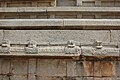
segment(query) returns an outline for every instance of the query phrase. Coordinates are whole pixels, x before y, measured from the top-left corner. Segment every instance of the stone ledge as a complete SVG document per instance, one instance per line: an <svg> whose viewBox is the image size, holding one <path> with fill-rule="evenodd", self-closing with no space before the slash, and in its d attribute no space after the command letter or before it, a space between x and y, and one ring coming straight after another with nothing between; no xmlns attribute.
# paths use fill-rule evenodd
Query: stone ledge
<svg viewBox="0 0 120 80"><path fill-rule="evenodd" d="M41 45L32 47L32 45L28 47L26 47L26 45L23 46L23 44L13 44L15 45L11 44L10 44L11 46L9 47L5 46L7 47L0 46L0 56L24 56L28 57L26 56L33 57L31 56L35 57L39 56L48 57L78 57L82 56L93 57L105 58L106 57L119 57L120 55L120 48L116 46L119 46L116 44L112 45L114 44L112 43L113 44L109 43L106 45L107 44L103 44L101 48L98 49L97 47L98 45L97 46L94 44L93 43L88 45L89 46L79 45L74 45L74 43L72 44L66 43L68 44L64 44L63 46L57 46L53 45L55 46L49 45L43 46ZM9 48L9 53L3 52L5 51L1 52L1 51L7 49L5 48ZM29 48L29 49L26 53L26 48ZM37 50L37 52L35 52L35 47ZM29 52L30 49L30 54ZM38 45L37 43L36 45ZM20 46L22 45L22 47ZM69 49L69 53L68 51Z"/></svg>
<svg viewBox="0 0 120 80"><path fill-rule="evenodd" d="M6 8L2 7L1 9L0 7L0 12L120 12L120 7L16 7Z"/></svg>
<svg viewBox="0 0 120 80"><path fill-rule="evenodd" d="M78 26L109 26L107 27L112 26L118 26L119 28L120 24L120 19L0 19L0 27L9 27L13 28L11 27L15 28L13 27L18 27L22 28L27 26L28 27L32 27L30 26L37 27L35 26L39 27L48 26L54 27L52 26L75 26L73 27Z"/></svg>

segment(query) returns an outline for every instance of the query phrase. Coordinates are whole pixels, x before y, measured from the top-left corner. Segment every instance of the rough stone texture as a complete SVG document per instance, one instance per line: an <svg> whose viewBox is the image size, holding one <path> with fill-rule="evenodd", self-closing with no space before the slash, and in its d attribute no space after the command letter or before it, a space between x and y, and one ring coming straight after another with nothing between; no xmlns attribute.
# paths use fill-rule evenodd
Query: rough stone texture
<svg viewBox="0 0 120 80"><path fill-rule="evenodd" d="M76 4L74 0L58 0L57 2L57 6L75 6L75 4Z"/></svg>
<svg viewBox="0 0 120 80"><path fill-rule="evenodd" d="M19 60L12 60L11 63L12 73L14 74L23 75L27 75L27 70L28 66L27 68L28 62L27 60L21 60L17 59Z"/></svg>
<svg viewBox="0 0 120 80"><path fill-rule="evenodd" d="M111 30L111 42L120 42L120 30Z"/></svg>
<svg viewBox="0 0 120 80"><path fill-rule="evenodd" d="M23 58L12 58L8 59L0 58L3 63L2 62L2 67L0 67L1 70L2 68L2 71L0 71L0 79L3 80L17 80L15 79L24 80L119 80L119 60L115 65L115 61L111 60L112 61L104 60L100 60L96 61L93 57L93 59L92 61L88 60L81 60L80 58L80 61L75 61L71 59L49 59L31 58L27 58L29 59Z"/></svg>
<svg viewBox="0 0 120 80"><path fill-rule="evenodd" d="M82 12L90 12L88 11L93 12L108 12L106 11L111 12L120 12L119 9L120 11L119 7L111 7L113 8L107 7L56 7L58 8L54 7L49 7L51 8L47 8L47 12L52 11L53 12L54 10L54 12L59 11L63 12L61 11L69 11Z"/></svg>
<svg viewBox="0 0 120 80"><path fill-rule="evenodd" d="M69 60L67 62L67 76L85 76L86 75L84 69L83 63L81 62L76 62L72 60L73 61ZM81 74L81 72L82 72L82 73Z"/></svg>
<svg viewBox="0 0 120 80"><path fill-rule="evenodd" d="M42 59L38 59L37 62L37 68L36 72L37 70L37 75L42 76L66 76L66 62L63 60L56 60L52 59L48 61L48 60L43 59L42 61Z"/></svg>
<svg viewBox="0 0 120 80"><path fill-rule="evenodd" d="M11 78L9 76L5 75L3 75L1 79L2 80L9 80Z"/></svg>
<svg viewBox="0 0 120 80"><path fill-rule="evenodd" d="M64 25L67 26L119 26L120 25L119 22L120 20L115 20L117 19L112 20L108 19L110 20L104 19L92 19L94 20L88 19L81 19L83 20L79 19L81 20L72 19L66 20L66 18L64 21Z"/></svg>
<svg viewBox="0 0 120 80"><path fill-rule="evenodd" d="M36 70L36 59L29 59L28 69L28 73L31 74L35 74Z"/></svg>
<svg viewBox="0 0 120 80"><path fill-rule="evenodd" d="M120 53L119 47L117 44L110 46L105 46L101 49L97 50L90 45L87 45L87 50L82 47L83 52L81 56L72 54L72 55L56 53L52 54L51 53L54 48L49 46L57 42L67 43L68 40L73 40L90 44L90 42L94 42L95 40L109 43L110 42L116 42L114 43L120 42L120 35L119 37L120 31L111 29L119 29L120 23L120 0L33 0L0 0L0 29L4 29L0 31L0 43L4 39L8 39L12 43L11 45L12 54L0 54L0 80L120 80L120 58L118 57ZM24 43L27 43L29 40L33 40L44 45L43 41L48 43L44 43L49 47L43 51L50 52L46 54L42 53L41 55L37 54L37 55L33 54L27 55L29 54L24 54L24 47L28 47ZM95 56L85 56L93 53L97 54L102 53L106 53L105 57ZM55 51L59 51L56 46L54 45ZM22 29L24 30L9 30L7 29ZM93 29L91 30L78 30L80 29ZM72 51L71 46L67 52ZM57 29L69 29L67 30L56 30ZM39 29L50 29L48 30L38 30ZM36 46L42 49L40 45ZM24 29L32 29L26 31ZM102 46L98 44L98 48ZM88 46L91 47L93 48L88 48ZM36 30L31 30L35 28ZM53 28L54 30L49 30ZM14 43L18 43L17 45ZM69 30L74 29L76 30ZM98 29L100 30L93 30ZM110 57L107 56L110 55ZM44 47L46 46L41 46Z"/></svg>
<svg viewBox="0 0 120 80"><path fill-rule="evenodd" d="M0 60L0 74L2 74L2 60ZM1 80L1 75L0 78Z"/></svg>
<svg viewBox="0 0 120 80"><path fill-rule="evenodd" d="M113 78L109 77L111 78L94 78L94 80L119 80L117 79Z"/></svg>
<svg viewBox="0 0 120 80"><path fill-rule="evenodd" d="M106 42L110 42L110 31L97 31L91 30L93 31L80 30L82 31L74 30L61 30L63 31L59 30L41 30L43 31L35 30L25 30L27 31L18 30L12 31L14 30L5 30L4 33L4 38L9 40L13 43L19 42L21 43L26 42L30 40L33 40L37 42L37 43L48 42L67 42L68 40L72 40L82 42L94 42L96 40Z"/></svg>
<svg viewBox="0 0 120 80"><path fill-rule="evenodd" d="M3 59L1 62L1 74L9 74L10 72L10 60L8 59Z"/></svg>
<svg viewBox="0 0 120 80"><path fill-rule="evenodd" d="M107 76L113 76L114 78L115 74L115 66L113 62L107 61L96 61L98 62L94 62L94 76L98 76L96 77L100 76L98 77Z"/></svg>
<svg viewBox="0 0 120 80"><path fill-rule="evenodd" d="M33 27L33 26L37 28L37 27L46 26L51 26L49 27L54 26L54 27L59 26L63 26L61 27L72 26L72 27L75 26L73 27L78 26L114 26L112 27L116 26L120 26L120 20L118 19L100 19L102 20L98 19L93 20L95 19L76 19L78 20L74 19L68 19L70 20L66 19L14 19L16 20L10 19L1 19L0 23L1 25L1 27L10 28L18 28L16 27L22 28L29 27Z"/></svg>
<svg viewBox="0 0 120 80"><path fill-rule="evenodd" d="M94 80L94 78L92 77L83 77L83 79L81 80Z"/></svg>
<svg viewBox="0 0 120 80"><path fill-rule="evenodd" d="M34 8L28 7L14 7L8 8L10 7L6 8L0 8L0 12L46 12L46 8L40 8L32 7Z"/></svg>
<svg viewBox="0 0 120 80"><path fill-rule="evenodd" d="M112 48L104 47L101 49L97 49L93 47L82 47L82 55L87 56L101 56L105 57L112 56L119 56L120 54L119 53L119 49L117 48Z"/></svg>
<svg viewBox="0 0 120 80"><path fill-rule="evenodd" d="M60 20L48 19L21 19L11 20L7 19L9 20L4 20L4 19L0 21L1 26L5 26L4 27L6 26L10 26L14 28L15 26L23 28L21 27L24 26L28 26L26 27L30 26L28 27L33 26L63 26L63 20L58 19Z"/></svg>
<svg viewBox="0 0 120 80"><path fill-rule="evenodd" d="M120 77L120 61L117 61L116 64L116 76L119 77Z"/></svg>
<svg viewBox="0 0 120 80"><path fill-rule="evenodd" d="M36 75L35 77L36 71L36 59L29 59L28 66L28 80L36 80Z"/></svg>
<svg viewBox="0 0 120 80"><path fill-rule="evenodd" d="M10 77L10 79L11 80L27 80L27 75L22 75L24 76L20 75L14 75ZM9 80L9 79L5 79L8 80Z"/></svg>
<svg viewBox="0 0 120 80"><path fill-rule="evenodd" d="M65 77L43 77L37 76L37 79L35 80L67 80L63 78Z"/></svg>
<svg viewBox="0 0 120 80"><path fill-rule="evenodd" d="M4 37L3 36L3 30L0 30L0 43Z"/></svg>
<svg viewBox="0 0 120 80"><path fill-rule="evenodd" d="M93 76L93 72L94 66L92 61L75 61L77 62L68 60L67 63L67 76L82 76L80 77L85 76Z"/></svg>
<svg viewBox="0 0 120 80"><path fill-rule="evenodd" d="M94 66L92 61L85 61L83 62L85 73L84 77L85 76L93 76L94 75L93 70L94 70Z"/></svg>

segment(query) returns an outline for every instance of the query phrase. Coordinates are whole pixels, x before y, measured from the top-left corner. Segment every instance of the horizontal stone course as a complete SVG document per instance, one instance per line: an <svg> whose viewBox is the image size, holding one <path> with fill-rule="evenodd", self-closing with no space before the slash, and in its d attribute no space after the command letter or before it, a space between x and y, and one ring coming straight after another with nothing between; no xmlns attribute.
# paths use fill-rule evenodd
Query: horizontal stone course
<svg viewBox="0 0 120 80"><path fill-rule="evenodd" d="M16 28L18 27L22 29L22 28L31 27L37 28L46 26L50 27L54 27L58 26L63 27L69 26L68 27L72 26L70 27L81 26L114 26L112 27L116 26L120 26L120 19L1 19L0 22L0 27L9 28Z"/></svg>
<svg viewBox="0 0 120 80"><path fill-rule="evenodd" d="M69 12L73 11L78 12L120 12L120 8L118 7L9 7L5 8L7 7L2 7L1 9L0 7L0 12L66 12L64 11Z"/></svg>
<svg viewBox="0 0 120 80"><path fill-rule="evenodd" d="M17 80L15 79L24 80L28 80L26 79L35 80L60 80L58 79L67 80L100 80L107 80L105 79L112 80L119 80L119 69L120 65L118 60L117 63L113 60L109 61L105 60L102 61L102 60L95 61L97 60L95 59L92 61L81 60L79 61L75 61L71 59L49 59L31 58L25 58L21 57L23 58L11 58L7 59L0 58L4 63L2 63L3 66L1 66L1 64L0 62L0 69L2 68L2 71L0 71L0 79L3 80L1 79L10 80L8 79ZM1 72L5 72L4 74ZM29 79L28 77L29 75ZM115 75L116 74L118 75Z"/></svg>
<svg viewBox="0 0 120 80"><path fill-rule="evenodd" d="M60 43L58 42L63 42L67 43L67 41L72 40L80 42L86 42L84 43L94 42L95 40L104 42L108 42L109 44L110 40L110 31L106 30L104 31L88 30L90 31L84 30L13 30L15 31L11 30L4 30L4 39L6 39L10 41L11 43L15 43L18 42L22 43L30 41L30 40L35 41L38 43L48 42L52 43L53 42Z"/></svg>
<svg viewBox="0 0 120 80"><path fill-rule="evenodd" d="M48 57L57 56L62 57L62 56L66 57L81 56L79 55L90 56L101 56L105 57L110 56L118 56L120 55L119 53L118 42L120 41L113 41L111 40L115 38L111 38L116 36L113 36L113 30L112 32L111 30L111 34L109 30L100 31L94 30L13 30L6 30L2 31L1 29L1 34L5 36L0 36L6 40L9 40L11 44L14 44L13 46L11 46L10 52L12 53L8 54L1 54L1 56L50 56ZM67 43L70 40L74 40L75 42L79 42L77 46L81 46L81 45L83 46L79 48L81 49L79 54L65 54L64 48ZM38 53L34 54L25 54L25 49L24 51L25 46L26 44L27 45L29 41L35 41L37 44L42 44L40 45L39 45L40 51ZM101 41L107 44L104 44L102 49L96 49L93 43L96 41ZM61 43L59 42L64 43L61 47L59 46L54 47L53 45L59 45L57 44ZM110 44L111 41L116 43L117 44ZM51 45L53 47L47 47L47 45ZM119 30L115 30L114 32L120 32L119 31ZM41 45L46 45L46 49L45 46L41 46ZM20 46L15 45L15 44L17 44ZM117 33L115 34L119 35ZM81 44L84 43L86 44ZM25 45L21 45L22 44L23 44ZM116 38L118 38L117 36ZM44 43L45 41L45 44ZM17 47L14 47L15 46Z"/></svg>

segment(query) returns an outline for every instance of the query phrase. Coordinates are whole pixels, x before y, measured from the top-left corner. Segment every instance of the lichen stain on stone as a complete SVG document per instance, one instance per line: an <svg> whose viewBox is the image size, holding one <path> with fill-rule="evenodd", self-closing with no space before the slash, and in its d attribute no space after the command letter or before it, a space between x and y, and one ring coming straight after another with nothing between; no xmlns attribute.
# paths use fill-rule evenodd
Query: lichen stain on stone
<svg viewBox="0 0 120 80"><path fill-rule="evenodd" d="M100 66L101 64L101 72L102 76L115 76L115 64L112 62L101 62Z"/></svg>
<svg viewBox="0 0 120 80"><path fill-rule="evenodd" d="M85 72L84 76L85 75L86 76L90 76L99 77L97 76L102 77L114 77L115 75L115 66L114 62L108 61L96 61L98 62L92 61L85 61L84 60L83 65Z"/></svg>
<svg viewBox="0 0 120 80"><path fill-rule="evenodd" d="M85 72L85 76L93 76L93 71L94 65L93 67L93 62L89 61L84 61L83 64Z"/></svg>

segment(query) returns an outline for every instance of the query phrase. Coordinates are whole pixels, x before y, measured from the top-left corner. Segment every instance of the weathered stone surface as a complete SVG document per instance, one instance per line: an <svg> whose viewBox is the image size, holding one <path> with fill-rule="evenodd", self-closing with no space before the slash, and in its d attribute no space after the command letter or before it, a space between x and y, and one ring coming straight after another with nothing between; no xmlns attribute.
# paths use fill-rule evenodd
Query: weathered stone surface
<svg viewBox="0 0 120 80"><path fill-rule="evenodd" d="M11 78L6 80L27 80L27 75L14 75L10 77Z"/></svg>
<svg viewBox="0 0 120 80"><path fill-rule="evenodd" d="M120 42L120 30L111 30L111 42Z"/></svg>
<svg viewBox="0 0 120 80"><path fill-rule="evenodd" d="M67 76L81 76L79 77L88 76L93 76L93 69L94 65L93 67L93 62L87 61L78 61L68 60L67 63Z"/></svg>
<svg viewBox="0 0 120 80"><path fill-rule="evenodd" d="M12 28L13 26L13 28L17 27L21 27L22 29L22 26L26 26L29 27L27 26L31 27L30 26L36 27L34 26L63 26L63 20L59 19L53 20L55 19L15 19L17 20L9 19L5 19L4 21L4 19L0 21L1 26L5 26L3 27L8 26ZM24 27L24 28L25 28L26 27Z"/></svg>
<svg viewBox="0 0 120 80"><path fill-rule="evenodd" d="M38 54L39 51L37 50L40 50L36 47L31 47L33 48L26 47L25 50L26 53L29 54Z"/></svg>
<svg viewBox="0 0 120 80"><path fill-rule="evenodd" d="M108 77L106 76L113 77L115 76L115 64L113 62L107 61L96 61L98 62L94 62L94 76L99 76L100 77L105 76Z"/></svg>
<svg viewBox="0 0 120 80"><path fill-rule="evenodd" d="M9 80L9 77L12 80L17 80L15 79L24 80L56 80L119 80L119 61L115 65L114 61L84 61L74 61L70 59L64 60L66 59L38 59L36 60L35 58L25 59L24 58L18 59L17 58L12 60L12 58L10 59L2 59L2 74L4 71L4 76L2 76L3 80ZM115 76L118 77L118 79L114 79ZM37 67L36 65L37 62ZM11 67L10 65L11 63ZM94 79L93 78L94 76Z"/></svg>
<svg viewBox="0 0 120 80"><path fill-rule="evenodd" d="M113 20L109 19L110 20L104 19L99 20L101 19L78 19L80 20L76 19L70 19L68 20L64 19L64 26L119 26L120 25L119 22L120 24L119 20L120 22L119 18L118 20L114 19L115 20L111 19Z"/></svg>
<svg viewBox="0 0 120 80"><path fill-rule="evenodd" d="M9 80L11 78L9 76L5 75L4 74L1 78L1 80Z"/></svg>
<svg viewBox="0 0 120 80"><path fill-rule="evenodd" d="M114 62L103 62L105 61L101 62L101 68L102 76L113 76L114 78L115 74L115 66Z"/></svg>
<svg viewBox="0 0 120 80"><path fill-rule="evenodd" d="M86 75L84 69L83 63L81 62L76 62L72 60L68 60L67 63L67 76L82 76ZM81 74L81 72L82 72L82 73Z"/></svg>
<svg viewBox="0 0 120 80"><path fill-rule="evenodd" d="M2 74L2 60L0 60L0 74ZM0 75L0 77L1 77L1 76Z"/></svg>
<svg viewBox="0 0 120 80"><path fill-rule="evenodd" d="M2 42L3 38L3 30L0 30L0 44Z"/></svg>
<svg viewBox="0 0 120 80"><path fill-rule="evenodd" d="M120 78L116 78L116 80L120 80Z"/></svg>
<svg viewBox="0 0 120 80"><path fill-rule="evenodd" d="M12 8L8 7L9 8L2 7L1 9L0 7L0 12L46 12L46 8L42 7L43 8L30 7L10 7Z"/></svg>
<svg viewBox="0 0 120 80"><path fill-rule="evenodd" d="M23 75L27 75L28 67L27 68L28 62L28 60L24 60L16 59L17 60L12 60L11 63L12 73L16 75L16 74Z"/></svg>
<svg viewBox="0 0 120 80"><path fill-rule="evenodd" d="M120 61L116 61L116 67L115 65L116 71L116 76L119 77L120 77Z"/></svg>
<svg viewBox="0 0 120 80"><path fill-rule="evenodd" d="M38 60L34 59L29 59L29 60L28 64L29 62L28 67L28 80L36 80L36 75L35 77L36 73L36 61Z"/></svg>
<svg viewBox="0 0 120 80"><path fill-rule="evenodd" d="M5 1L0 2L0 6L2 6L0 9L0 18L2 18L0 21L0 28L11 29L26 29L29 27L28 29L46 29L50 28L69 29L106 29L110 29L105 31L99 30L100 31L92 30L88 31L88 30L36 30L18 30L14 31L8 30L0 31L0 42L2 39L6 39L10 40L13 45L11 45L12 49L11 48L12 54L1 54L0 55L4 56L0 61L0 80L120 80L120 62L112 59L119 60L120 59L116 59L116 56L119 56L120 52L116 45L112 45L112 47L106 46L108 47L101 47L101 45L94 48L91 45L89 48L85 46L84 49L82 46L82 55L66 54L62 51L64 50L68 53L76 53L76 50L71 48L63 49L66 45L59 49L58 46L50 47L55 42L62 42L66 44L68 40L74 40L80 42L78 45L83 42L87 43L94 42L95 40L109 43L110 42L120 42L119 36L120 32L119 30L110 30L113 29L119 29L120 23L120 19L115 19L120 17L119 13L120 11L120 7L112 7L115 6L119 6L120 1L116 0L117 1L111 0L106 1L94 0L46 0L48 1L37 0L40 2L28 0L24 1L23 0L14 2L13 0L9 1L5 0ZM40 50L38 54L29 54L31 55L25 54L24 46L25 48L28 45L19 43L26 43L32 40L37 41L37 44L45 42L48 47L37 45ZM64 60L66 59L59 59L58 55L61 58L68 58L72 57L74 59L75 56L80 56L78 62L70 59ZM107 60L100 57L103 56L110 56L110 61ZM26 57L20 59L14 58L17 54L20 57ZM36 53L36 51L30 48L28 51ZM11 57L11 59L2 59L7 55L7 58ZM45 57L49 59L40 59ZM95 53L100 56L96 57ZM84 6L82 7L74 7L76 6ZM17 46L15 43L21 44ZM9 18L16 18L14 19L7 19ZM64 7L68 5L70 7ZM33 18L31 19L25 19L27 18ZM99 19L103 17L105 19ZM44 56L39 58L38 56ZM56 59L50 59L51 57ZM33 56L36 57L38 58L33 58ZM43 47L45 47L43 51ZM19 2L23 1L22 3ZM5 8L10 7L12 8Z"/></svg>
<svg viewBox="0 0 120 80"><path fill-rule="evenodd" d="M85 73L84 77L85 76L93 76L94 72L93 69L94 71L94 65L92 61L85 61L83 62Z"/></svg>
<svg viewBox="0 0 120 80"><path fill-rule="evenodd" d="M66 77L68 78L64 78L63 80L83 80L82 77Z"/></svg>
<svg viewBox="0 0 120 80"><path fill-rule="evenodd" d="M0 75L0 80L2 80L2 75Z"/></svg>
<svg viewBox="0 0 120 80"><path fill-rule="evenodd" d="M9 74L10 72L10 60L8 59L2 59L1 64L1 73L4 74Z"/></svg>
<svg viewBox="0 0 120 80"><path fill-rule="evenodd" d="M68 11L71 12L69 11L82 12L90 12L88 11L93 12L120 12L120 11L119 7L49 7L48 9L47 7L47 12L52 11L50 12L55 12L59 11L60 12L64 11ZM81 0L80 1L80 3L76 6L81 5ZM76 0L78 1L80 0Z"/></svg>
<svg viewBox="0 0 120 80"><path fill-rule="evenodd" d="M113 78L109 77L111 78L107 77L101 78L103 77L99 78L96 78L95 76L94 80L116 80L118 79Z"/></svg>
<svg viewBox="0 0 120 80"><path fill-rule="evenodd" d="M36 72L36 59L29 59L29 60L28 64L29 62L28 67L28 74L35 74Z"/></svg>
<svg viewBox="0 0 120 80"><path fill-rule="evenodd" d="M53 27L58 26L75 26L73 27L78 26L120 26L120 20L118 19L100 19L102 20L97 19L93 20L95 19L14 19L16 20L10 19L1 19L0 21L1 27L12 28L23 28L27 27L29 28L34 27L38 28L36 27L51 26L55 26Z"/></svg>
<svg viewBox="0 0 120 80"><path fill-rule="evenodd" d="M9 40L2 40L0 48L0 53L10 53L10 44Z"/></svg>
<svg viewBox="0 0 120 80"><path fill-rule="evenodd" d="M62 76L54 77L45 77L37 76L37 80L83 80L82 77L60 77Z"/></svg>
<svg viewBox="0 0 120 80"><path fill-rule="evenodd" d="M65 77L59 77L61 76L55 77L46 77L48 76L45 77L37 76L37 79L35 80L67 80L65 79L63 78Z"/></svg>
<svg viewBox="0 0 120 80"><path fill-rule="evenodd" d="M76 1L77 5L78 6L82 6L82 0L78 0Z"/></svg>
<svg viewBox="0 0 120 80"><path fill-rule="evenodd" d="M76 54L74 53L78 54L81 54L81 49L78 45L77 47L74 42L70 41L67 42L67 47L66 45L64 49L66 54Z"/></svg>
<svg viewBox="0 0 120 80"><path fill-rule="evenodd" d="M81 80L94 80L94 78L92 77L83 77L83 79Z"/></svg>
<svg viewBox="0 0 120 80"><path fill-rule="evenodd" d="M37 68L36 72L37 70L37 75L40 76L66 76L66 62L63 60L55 59L57 60L53 59L48 60L46 59L38 59L37 62Z"/></svg>
<svg viewBox="0 0 120 80"><path fill-rule="evenodd" d="M95 40L106 42L110 42L110 31L104 30L106 31L98 31L90 30L92 31L80 30L81 31L75 30L61 30L63 31L59 30L41 30L43 31L36 30L32 31L34 30L25 30L27 31L19 30L14 30L16 31L10 30L5 30L4 33L4 38L10 40L12 44L13 43L20 42L18 43L28 42L29 40L33 40L37 42L37 43L50 42L67 42L68 40L72 40L82 42L93 42Z"/></svg>
<svg viewBox="0 0 120 80"><path fill-rule="evenodd" d="M58 0L57 2L57 6L75 6L75 4L76 4L74 0Z"/></svg>
<svg viewBox="0 0 120 80"><path fill-rule="evenodd" d="M101 48L103 49L97 49L94 47L82 47L82 54L80 55L89 56L99 56L97 57L101 56L105 57L112 56L119 56L120 55L119 50L118 48L106 47Z"/></svg>
<svg viewBox="0 0 120 80"><path fill-rule="evenodd" d="M36 76L34 75L32 75L28 74L28 78L27 76L28 80L36 80Z"/></svg>
<svg viewBox="0 0 120 80"><path fill-rule="evenodd" d="M100 61L96 61L95 63L94 61L94 76L101 76L102 75L101 70L101 62Z"/></svg>

